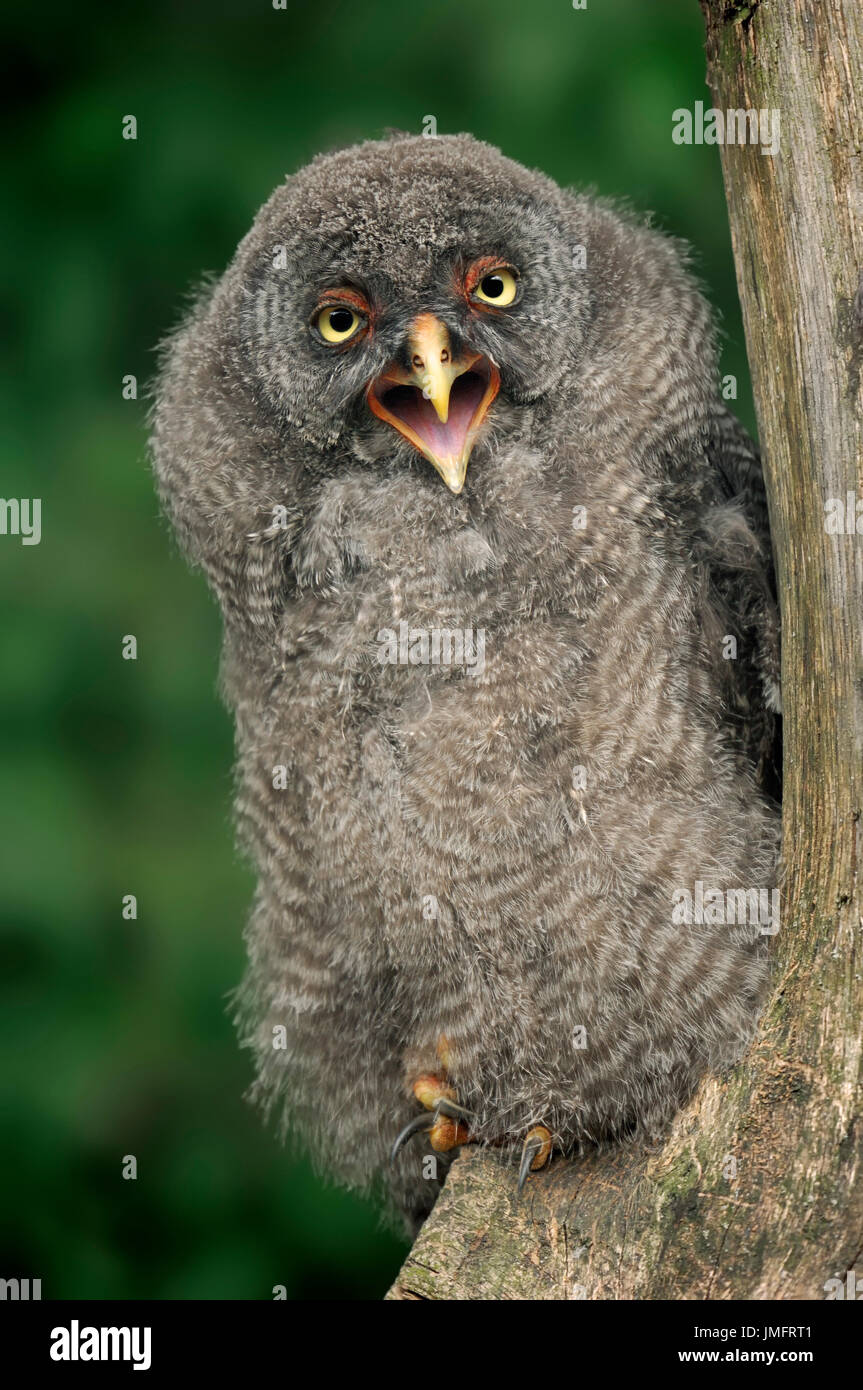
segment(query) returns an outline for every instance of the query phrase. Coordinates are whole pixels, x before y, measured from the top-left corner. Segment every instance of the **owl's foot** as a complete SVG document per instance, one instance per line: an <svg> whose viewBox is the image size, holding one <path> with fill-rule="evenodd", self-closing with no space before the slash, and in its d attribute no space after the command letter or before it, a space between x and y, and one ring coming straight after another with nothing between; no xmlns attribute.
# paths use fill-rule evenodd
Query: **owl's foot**
<svg viewBox="0 0 863 1390"><path fill-rule="evenodd" d="M426 1112L416 1117L405 1126L396 1138L391 1153L391 1162L394 1162L400 1150L413 1135L421 1131L428 1132L430 1145L435 1151L443 1153L470 1141L468 1125L473 1118L473 1114L457 1103L454 1090L437 1075L425 1074L417 1079L413 1087L415 1096L425 1108Z"/></svg>
<svg viewBox="0 0 863 1390"><path fill-rule="evenodd" d="M450 1047L445 1035L438 1042L437 1052L441 1073L423 1073L413 1084L413 1093L426 1112L413 1118L399 1133L392 1147L390 1161L394 1163L401 1149L416 1133L424 1132L428 1134L431 1147L437 1152L444 1153L476 1140L469 1129L476 1116L457 1102L455 1089L446 1080L449 1065ZM544 1125L535 1125L526 1133L522 1149L518 1181L518 1193L524 1188L529 1173L543 1169L549 1161L553 1147L552 1132Z"/></svg>
<svg viewBox="0 0 863 1390"><path fill-rule="evenodd" d="M542 1124L531 1128L525 1137L521 1158L518 1182L518 1192L521 1192L531 1171L538 1171L545 1167L551 1155L553 1144L552 1135L548 1128Z"/></svg>
<svg viewBox="0 0 863 1390"><path fill-rule="evenodd" d="M402 1147L418 1132L428 1133L431 1146L436 1152L444 1153L474 1140L469 1128L474 1114L457 1103L454 1090L439 1075L425 1074L418 1078L413 1087L414 1094L424 1108L424 1112L413 1119L401 1130L392 1147L391 1162L395 1161ZM550 1130L545 1125L536 1125L527 1132L522 1149L518 1181L518 1193L522 1191L530 1173L539 1171L545 1167L552 1153L553 1141Z"/></svg>

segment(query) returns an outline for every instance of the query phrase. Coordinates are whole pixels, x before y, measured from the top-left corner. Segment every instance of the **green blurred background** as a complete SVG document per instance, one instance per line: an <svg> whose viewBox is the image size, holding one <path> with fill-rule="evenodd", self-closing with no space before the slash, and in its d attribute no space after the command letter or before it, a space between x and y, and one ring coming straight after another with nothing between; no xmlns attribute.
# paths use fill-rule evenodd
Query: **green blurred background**
<svg viewBox="0 0 863 1390"><path fill-rule="evenodd" d="M443 0L412 6L390 0L289 0L283 12L266 0L161 4L31 8L5 14L10 129L5 187L7 362L3 375L2 496L43 498L42 544L0 536L2 755L3 1058L0 1073L2 1276L41 1277L44 1297L269 1298L280 1283L291 1298L379 1299L395 1275L406 1249L365 1202L325 1186L302 1158L286 1153L242 1098L251 1076L225 1008L243 968L241 932L253 881L231 845L231 724L216 695L220 621L201 579L188 574L158 513L146 459L146 393L158 340L178 318L191 282L224 266L271 188L318 151L395 128L419 131L432 113L441 133L468 130L560 181L626 197L697 248L699 271L724 319L723 370L739 376L741 418L754 427L717 150L672 144L671 111L707 97L698 0L589 0L584 12L565 0ZM123 401L120 380L131 372L140 382L139 400ZM138 920L122 920L121 897L138 895ZM121 660L121 638L137 636L138 661ZM124 115L138 117L137 142L120 138ZM137 1156L138 1180L122 1180L123 1155Z"/></svg>

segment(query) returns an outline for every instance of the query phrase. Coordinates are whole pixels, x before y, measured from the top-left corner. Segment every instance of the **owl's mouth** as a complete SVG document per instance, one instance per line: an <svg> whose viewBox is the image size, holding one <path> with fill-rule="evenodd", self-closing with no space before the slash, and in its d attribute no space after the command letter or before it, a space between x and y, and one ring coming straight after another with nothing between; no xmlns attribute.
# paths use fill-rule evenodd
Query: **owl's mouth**
<svg viewBox="0 0 863 1390"><path fill-rule="evenodd" d="M469 353L453 359L446 327L431 315L420 315L413 325L408 342L412 372L393 364L368 385L366 396L370 408L377 417L394 428L429 460L455 495L462 491L469 458L478 432L500 387L500 376L494 364L481 354Z"/></svg>

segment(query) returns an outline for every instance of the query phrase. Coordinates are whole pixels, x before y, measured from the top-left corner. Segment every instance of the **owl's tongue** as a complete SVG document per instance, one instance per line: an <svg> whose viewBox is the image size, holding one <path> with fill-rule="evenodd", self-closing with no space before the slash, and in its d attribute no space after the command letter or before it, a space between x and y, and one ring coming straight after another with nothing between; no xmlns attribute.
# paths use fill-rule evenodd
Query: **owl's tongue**
<svg viewBox="0 0 863 1390"><path fill-rule="evenodd" d="M453 383L450 395L448 417L445 423L440 420L434 407L416 386L395 386L382 396L382 402L389 413L414 433L425 447L439 459L459 459L463 452L471 425L485 393L486 383L478 373L470 371L458 377Z"/></svg>

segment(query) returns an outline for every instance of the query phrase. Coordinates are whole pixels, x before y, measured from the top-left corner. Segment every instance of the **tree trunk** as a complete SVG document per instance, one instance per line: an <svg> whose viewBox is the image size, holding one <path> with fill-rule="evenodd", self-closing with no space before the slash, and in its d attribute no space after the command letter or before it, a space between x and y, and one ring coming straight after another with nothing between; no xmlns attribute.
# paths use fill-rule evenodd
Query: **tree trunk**
<svg viewBox="0 0 863 1390"><path fill-rule="evenodd" d="M852 534L856 502L863 518L863 244L863 15L859 0L701 0L707 31L708 77L716 109L779 110L782 142L777 154L762 153L759 144L723 145L721 155L765 467L783 620L784 771L782 928L774 943L775 985L756 1044L730 1077L707 1077L660 1149L625 1148L577 1162L557 1160L516 1199L514 1170L491 1151L463 1150L392 1291L389 1299L824 1299L826 1281L853 1269L863 1278L863 1109L861 1105L861 1035L863 1031L863 534ZM824 516L828 511L845 522L842 534L827 533Z"/></svg>

